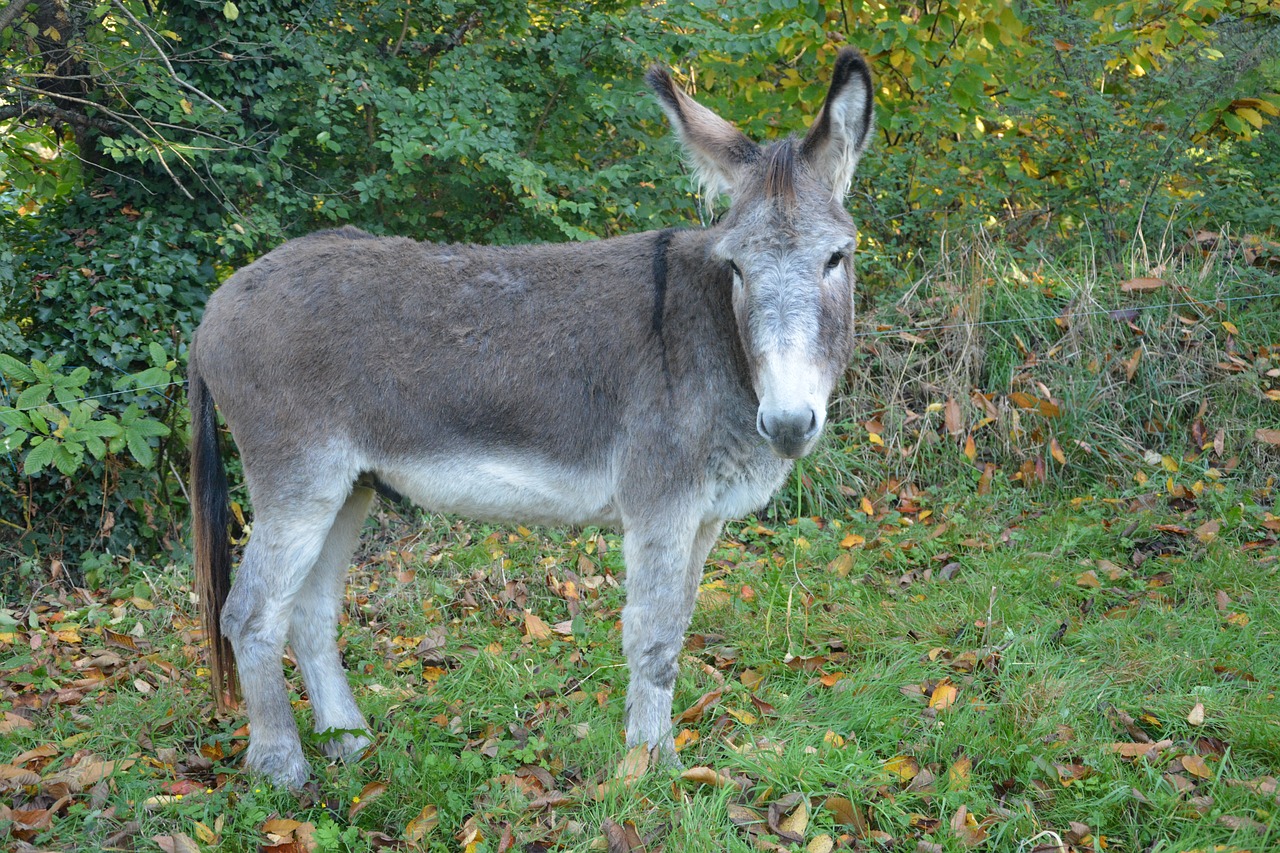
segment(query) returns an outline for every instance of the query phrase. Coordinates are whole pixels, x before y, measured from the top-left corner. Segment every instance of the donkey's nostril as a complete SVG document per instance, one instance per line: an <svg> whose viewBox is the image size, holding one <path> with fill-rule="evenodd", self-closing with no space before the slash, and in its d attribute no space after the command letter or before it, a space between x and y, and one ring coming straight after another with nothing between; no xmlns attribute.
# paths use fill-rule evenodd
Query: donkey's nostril
<svg viewBox="0 0 1280 853"><path fill-rule="evenodd" d="M807 406L800 410L767 412L762 409L757 412L757 428L760 435L768 440L777 454L789 458L796 458L804 453L821 428L814 408Z"/></svg>

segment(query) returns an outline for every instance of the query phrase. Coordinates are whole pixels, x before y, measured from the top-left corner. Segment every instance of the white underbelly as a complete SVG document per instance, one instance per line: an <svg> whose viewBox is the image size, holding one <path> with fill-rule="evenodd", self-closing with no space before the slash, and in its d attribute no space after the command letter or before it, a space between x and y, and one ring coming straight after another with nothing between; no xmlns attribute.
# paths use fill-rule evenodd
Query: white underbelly
<svg viewBox="0 0 1280 853"><path fill-rule="evenodd" d="M571 468L531 455L524 456L479 456L459 459L421 460L394 466L373 466L377 476L390 487L428 510L456 514L483 521L554 525L613 525L619 522L612 479L607 471Z"/></svg>

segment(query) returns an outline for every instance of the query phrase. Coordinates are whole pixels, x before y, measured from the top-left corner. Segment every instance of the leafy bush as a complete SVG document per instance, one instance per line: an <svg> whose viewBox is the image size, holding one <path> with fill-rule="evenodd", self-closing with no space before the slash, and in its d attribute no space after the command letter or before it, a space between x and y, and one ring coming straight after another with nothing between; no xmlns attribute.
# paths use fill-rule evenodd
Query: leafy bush
<svg viewBox="0 0 1280 853"><path fill-rule="evenodd" d="M183 245L174 223L152 213L143 214L109 194L96 198L83 194L45 209L39 217L0 213L0 242L8 246L7 263L15 288L6 295L4 354L0 358L8 405L0 407L1 448L19 479L0 494L0 517L11 520L3 535L10 548L26 554L75 555L92 547L158 549L173 543L172 517L182 509L171 501L170 442L181 438L183 425L179 366L215 272L191 245Z"/></svg>

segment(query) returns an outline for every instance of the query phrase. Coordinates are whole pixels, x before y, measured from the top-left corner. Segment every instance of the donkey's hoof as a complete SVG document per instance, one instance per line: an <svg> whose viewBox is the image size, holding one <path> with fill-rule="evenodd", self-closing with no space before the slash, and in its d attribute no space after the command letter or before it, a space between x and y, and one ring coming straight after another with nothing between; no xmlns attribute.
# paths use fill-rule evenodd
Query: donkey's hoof
<svg viewBox="0 0 1280 853"><path fill-rule="evenodd" d="M347 732L339 736L328 738L321 743L321 751L332 760L352 760L372 744L372 740L366 736Z"/></svg>
<svg viewBox="0 0 1280 853"><path fill-rule="evenodd" d="M294 749L265 749L257 750L251 745L246 755L245 766L250 772L268 777L275 785L293 790L301 789L309 780L312 769L299 750Z"/></svg>

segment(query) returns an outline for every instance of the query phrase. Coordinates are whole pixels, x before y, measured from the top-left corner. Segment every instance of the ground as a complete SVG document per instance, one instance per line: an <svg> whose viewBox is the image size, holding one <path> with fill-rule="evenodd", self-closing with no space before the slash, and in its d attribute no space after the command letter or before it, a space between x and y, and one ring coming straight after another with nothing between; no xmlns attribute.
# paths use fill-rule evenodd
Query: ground
<svg viewBox="0 0 1280 853"><path fill-rule="evenodd" d="M621 729L626 681L618 628L625 576L618 538L610 533L474 526L437 517L407 519L382 511L352 577L340 642L377 741L357 763L329 765L313 736L306 745L315 781L296 795L244 774L237 758L247 741L244 715L215 716L202 660L188 565L154 566L119 560L96 590L51 584L34 600L10 605L0 629L1 833L22 850L373 850L538 851L542 850L1251 851L1280 847L1280 704L1280 584L1274 495L1185 464L1178 474L1081 493L974 480L933 490L887 481L829 517L765 517L731 524L710 559L676 690L675 727L684 770L650 766L647 753L626 751ZM287 663L304 732L311 717L299 677Z"/></svg>

